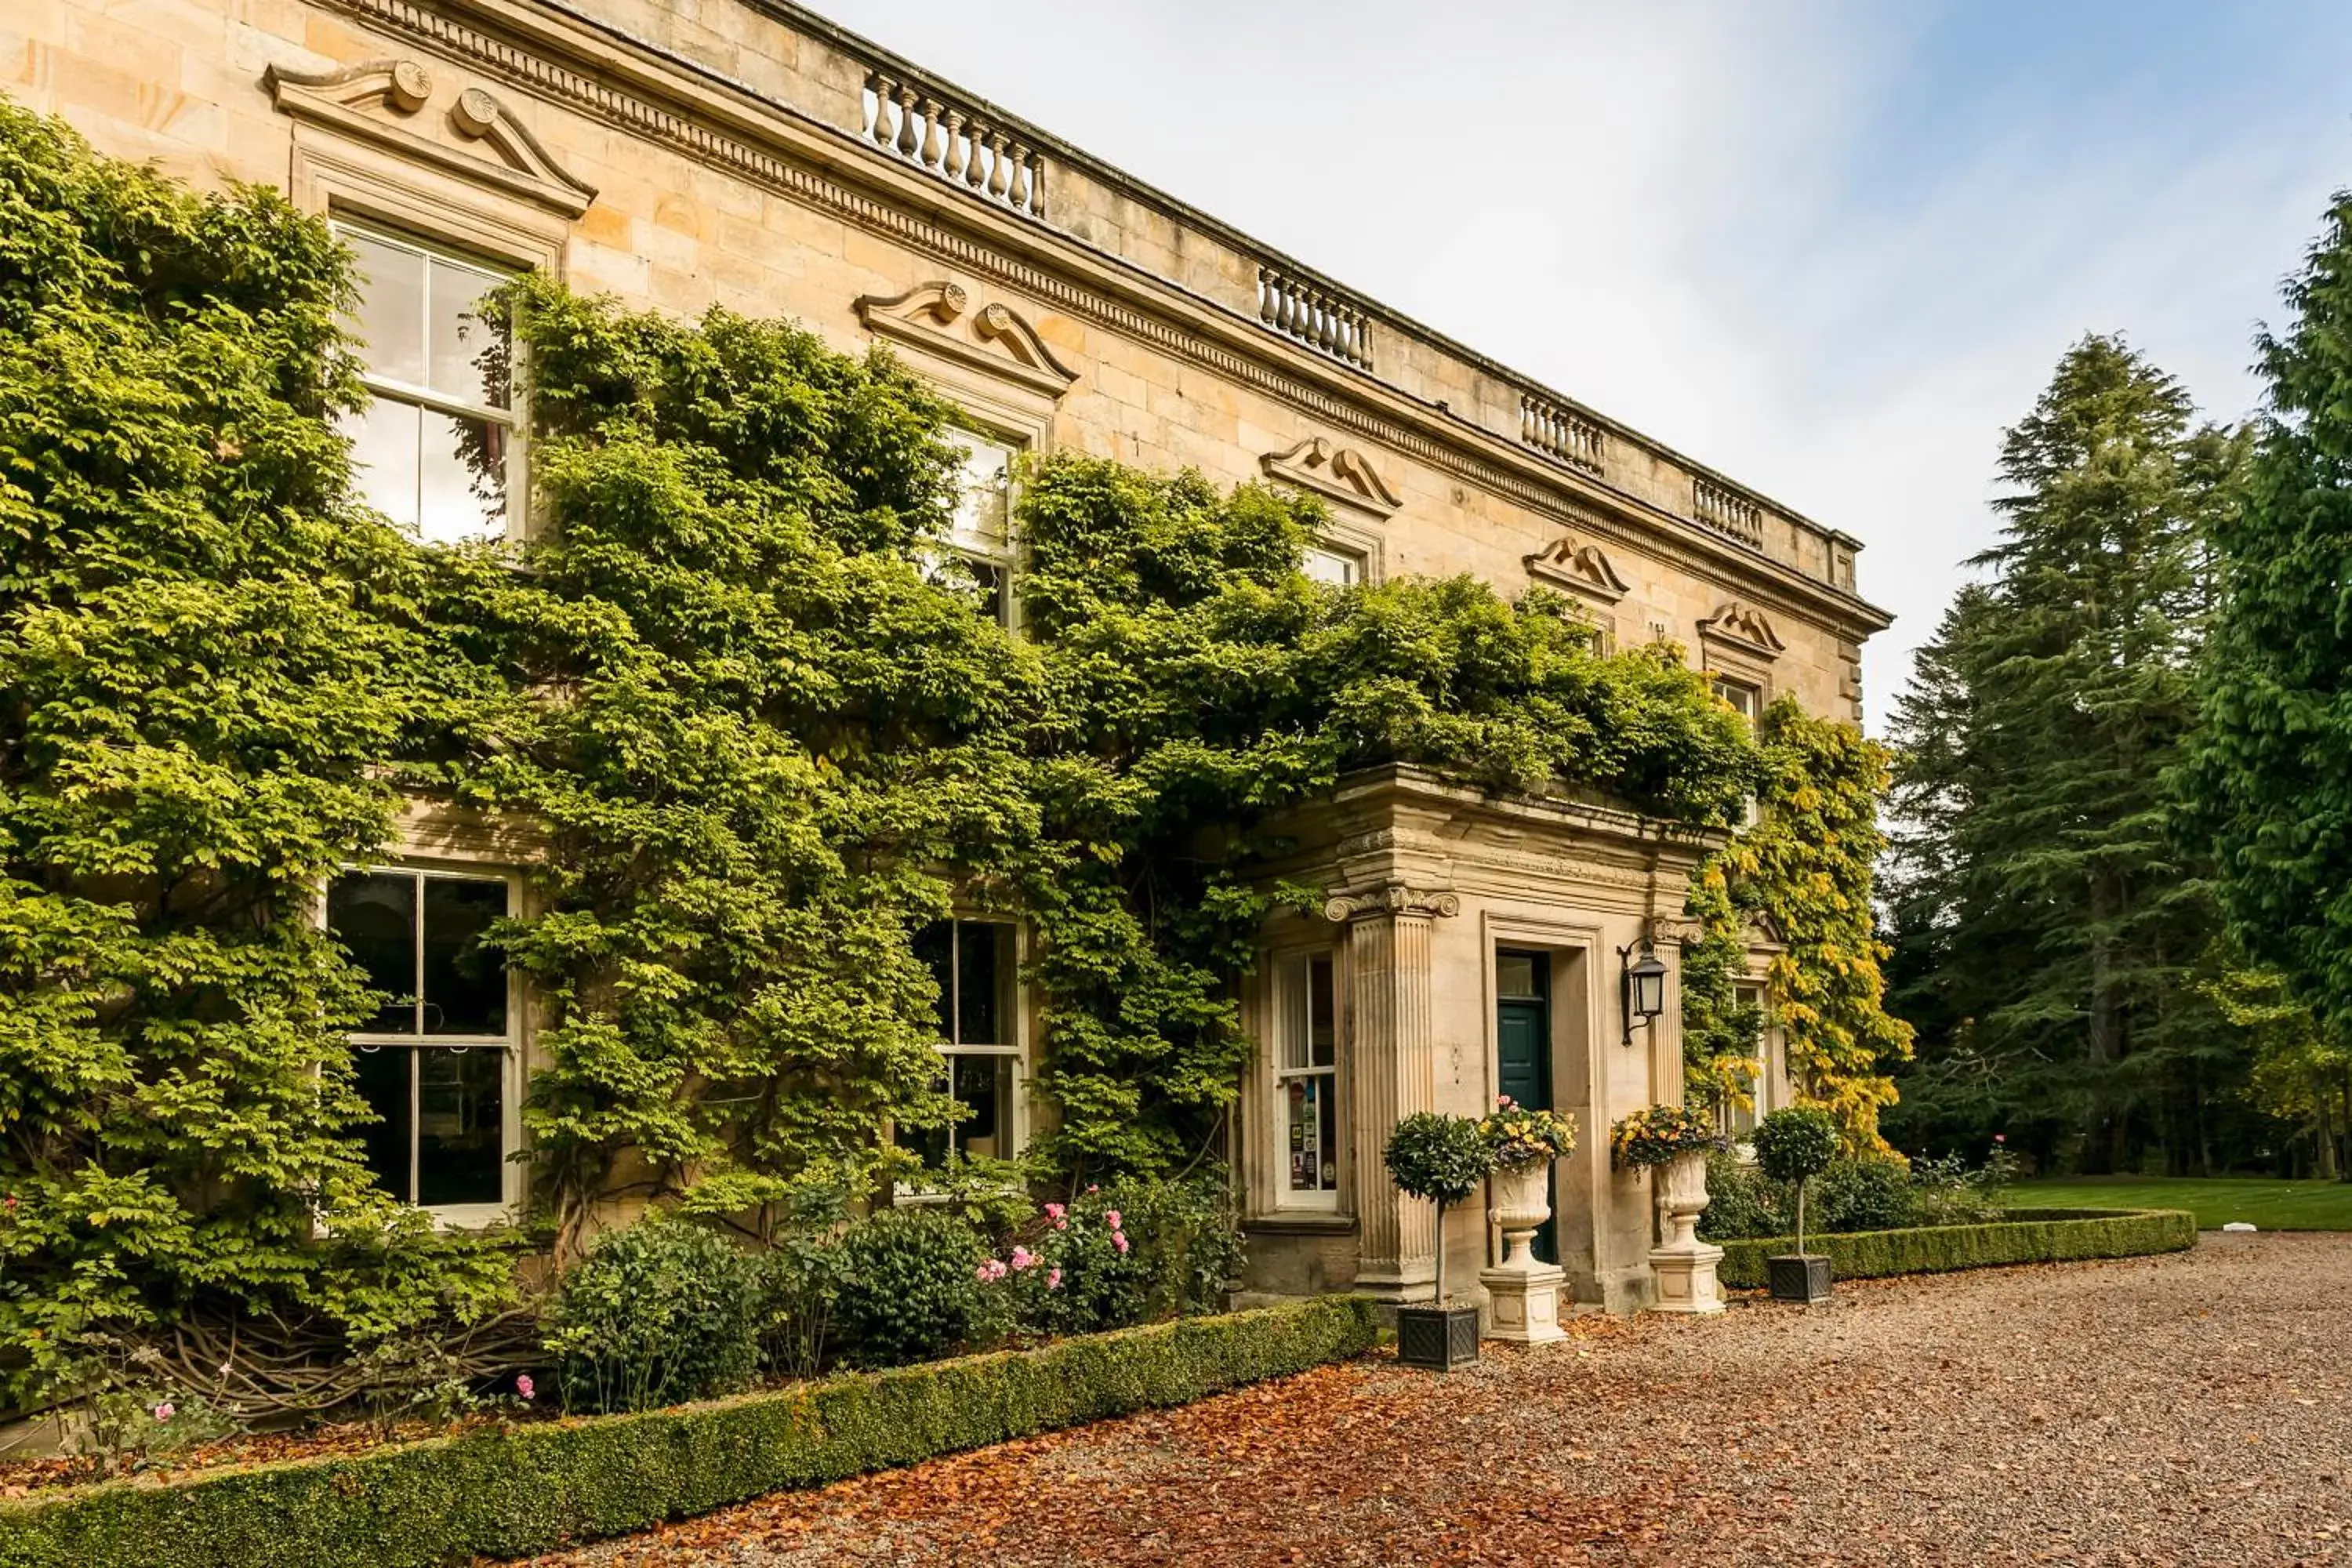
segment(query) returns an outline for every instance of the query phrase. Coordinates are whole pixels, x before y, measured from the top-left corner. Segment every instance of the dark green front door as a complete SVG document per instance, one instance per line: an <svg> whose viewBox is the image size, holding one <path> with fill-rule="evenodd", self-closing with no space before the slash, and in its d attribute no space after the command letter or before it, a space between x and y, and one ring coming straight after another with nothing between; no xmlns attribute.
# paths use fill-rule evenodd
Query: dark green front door
<svg viewBox="0 0 2352 1568"><path fill-rule="evenodd" d="M1551 1110L1550 1034L1549 1016L1549 955L1504 950L1496 953L1498 1092L1528 1109ZM1533 1244L1536 1256L1546 1263L1557 1263L1556 1216L1538 1232Z"/></svg>

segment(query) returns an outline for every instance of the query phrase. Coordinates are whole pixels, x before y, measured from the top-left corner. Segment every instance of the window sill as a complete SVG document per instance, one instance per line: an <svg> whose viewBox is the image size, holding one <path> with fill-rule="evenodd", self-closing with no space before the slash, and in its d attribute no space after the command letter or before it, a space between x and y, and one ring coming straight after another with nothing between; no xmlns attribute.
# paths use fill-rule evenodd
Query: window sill
<svg viewBox="0 0 2352 1568"><path fill-rule="evenodd" d="M1357 1228L1357 1219L1351 1215L1324 1210L1285 1209L1255 1215L1244 1220L1242 1226L1244 1231L1277 1234L1316 1235L1351 1235Z"/></svg>
<svg viewBox="0 0 2352 1568"><path fill-rule="evenodd" d="M516 1223L519 1205L504 1203L489 1203L428 1206L422 1209L431 1219L435 1229L445 1231L486 1229L498 1225Z"/></svg>

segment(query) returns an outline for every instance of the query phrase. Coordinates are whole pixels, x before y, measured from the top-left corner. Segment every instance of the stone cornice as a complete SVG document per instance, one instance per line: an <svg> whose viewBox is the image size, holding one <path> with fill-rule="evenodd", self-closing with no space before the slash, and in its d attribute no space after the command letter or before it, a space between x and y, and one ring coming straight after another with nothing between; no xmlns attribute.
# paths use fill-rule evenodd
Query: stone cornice
<svg viewBox="0 0 2352 1568"><path fill-rule="evenodd" d="M1289 342L1223 305L1064 233L971 202L825 123L655 47L538 0L330 0L341 9L560 104L732 173L1207 369L1524 506L1857 640L1891 624L1887 612L1664 510L1521 448L1484 426Z"/></svg>

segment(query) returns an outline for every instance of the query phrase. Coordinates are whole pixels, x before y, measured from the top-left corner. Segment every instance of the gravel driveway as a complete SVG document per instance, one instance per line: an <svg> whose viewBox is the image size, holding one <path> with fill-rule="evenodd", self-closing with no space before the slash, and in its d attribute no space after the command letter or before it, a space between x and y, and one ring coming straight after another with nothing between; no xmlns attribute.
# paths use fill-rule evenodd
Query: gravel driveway
<svg viewBox="0 0 2352 1568"><path fill-rule="evenodd" d="M1170 1412L1112 1422L751 1505L545 1563L673 1568L815 1568L820 1565L1595 1563L2352 1564L2352 1235L2209 1236L2190 1255L1848 1285L1827 1309L1742 1304L1717 1321L1579 1319L1574 1342L1528 1353L1493 1348L1476 1369L1438 1378L1377 1361L1335 1367Z"/></svg>

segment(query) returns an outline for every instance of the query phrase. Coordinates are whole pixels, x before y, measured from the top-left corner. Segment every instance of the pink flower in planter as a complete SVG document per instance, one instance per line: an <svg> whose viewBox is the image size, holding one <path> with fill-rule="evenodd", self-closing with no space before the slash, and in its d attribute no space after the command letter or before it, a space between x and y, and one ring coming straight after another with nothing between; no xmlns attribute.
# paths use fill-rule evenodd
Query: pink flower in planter
<svg viewBox="0 0 2352 1568"><path fill-rule="evenodd" d="M1509 1109L1513 1104L1512 1098L1506 1094L1498 1094L1496 1098L1496 1105L1498 1109Z"/></svg>
<svg viewBox="0 0 2352 1568"><path fill-rule="evenodd" d="M1123 1222L1120 1212L1115 1209L1105 1211L1104 1217L1107 1224L1112 1230L1117 1231L1122 1227Z"/></svg>
<svg viewBox="0 0 2352 1568"><path fill-rule="evenodd" d="M1016 1246L1013 1250L1011 1256L1011 1268L1015 1271L1026 1270L1039 1260L1025 1247Z"/></svg>
<svg viewBox="0 0 2352 1568"><path fill-rule="evenodd" d="M171 1402L162 1402L153 1407L153 1418L159 1422L167 1422L173 1418L175 1414L175 1407Z"/></svg>
<svg viewBox="0 0 2352 1568"><path fill-rule="evenodd" d="M1057 1266L1051 1268L1046 1278L1046 1286L1049 1290L1060 1289L1063 1274L1062 1269Z"/></svg>
<svg viewBox="0 0 2352 1568"><path fill-rule="evenodd" d="M1097 1194L1099 1190L1097 1185L1094 1184L1089 1184L1086 1190L1087 1194Z"/></svg>
<svg viewBox="0 0 2352 1568"><path fill-rule="evenodd" d="M1993 1135L1993 1142L1999 1144L2005 1144L2006 1141L2005 1134L1997 1134Z"/></svg>
<svg viewBox="0 0 2352 1568"><path fill-rule="evenodd" d="M518 1375L516 1382L516 1391L519 1397L527 1402L531 1401L535 1395L535 1382L528 1373Z"/></svg>

